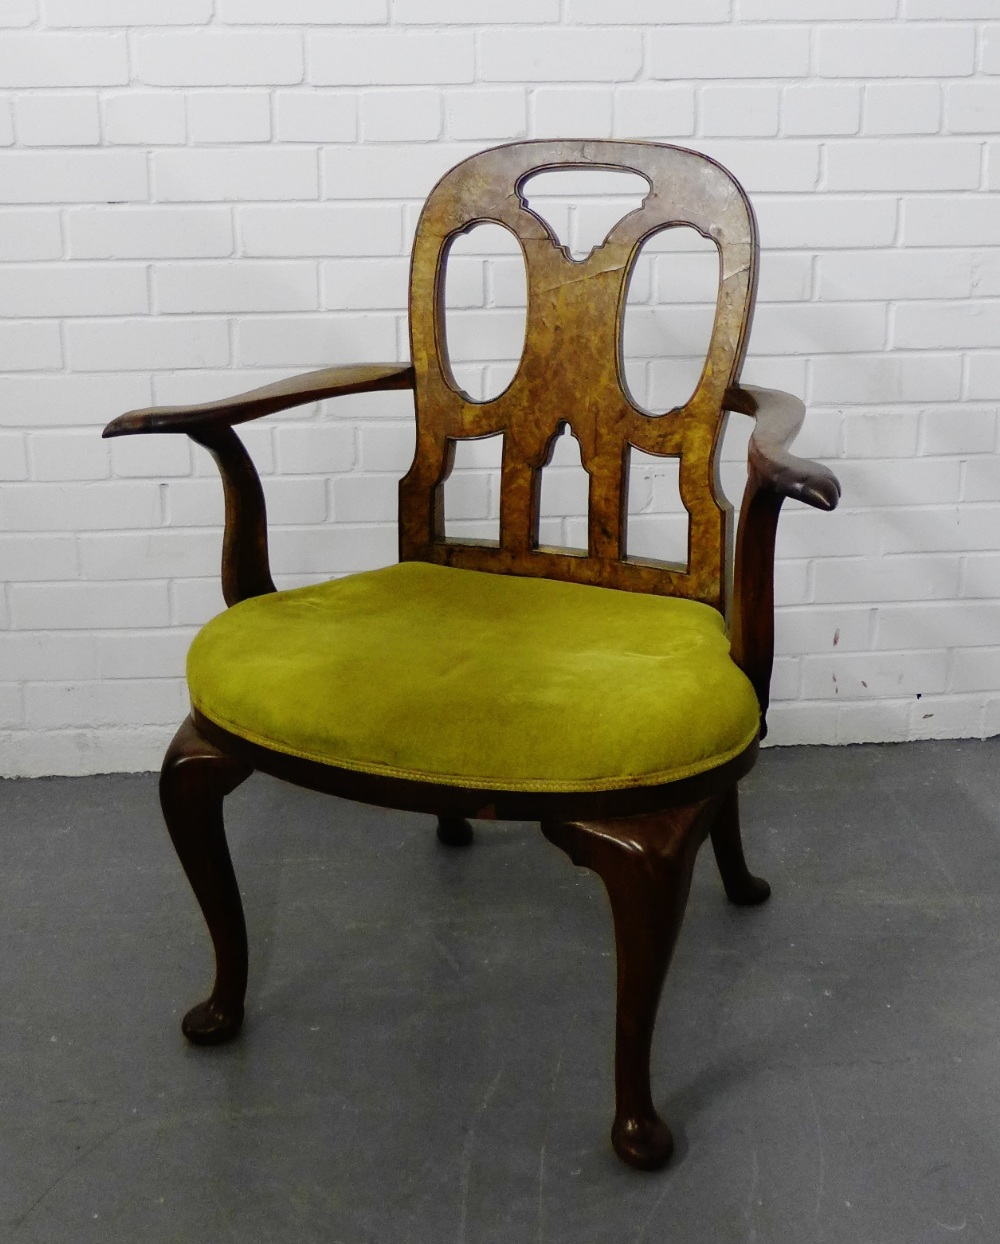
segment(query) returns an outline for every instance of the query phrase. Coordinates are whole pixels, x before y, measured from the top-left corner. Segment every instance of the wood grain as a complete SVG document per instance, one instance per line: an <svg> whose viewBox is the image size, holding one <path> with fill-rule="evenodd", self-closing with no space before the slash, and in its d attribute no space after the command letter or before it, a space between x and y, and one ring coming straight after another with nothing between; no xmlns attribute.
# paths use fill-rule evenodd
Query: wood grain
<svg viewBox="0 0 1000 1244"><path fill-rule="evenodd" d="M387 363L333 366L309 372L228 398L198 405L144 408L126 412L107 425L103 432L105 438L148 432L186 432L208 426L231 426L293 407L335 397L371 391L412 388L413 372L408 364Z"/></svg>
<svg viewBox="0 0 1000 1244"><path fill-rule="evenodd" d="M417 415L417 452L400 490L401 558L690 597L722 609L725 605L730 508L719 487L716 466L725 392L736 382L743 359L756 284L757 232L749 200L733 177L709 158L680 148L646 143L564 142L519 143L475 155L445 175L431 193L417 226L411 271L410 318ZM623 376L621 337L629 283L641 246L658 231L689 224L718 246L720 279L715 319L707 358L697 387L683 408L652 416L632 403ZM448 254L455 239L478 223L496 222L515 236L525 257L527 288L526 348L515 378L505 391L488 402L475 402L455 383L447 353L443 291ZM547 169L580 167L631 172L644 177L651 189L641 207L625 216L587 258L577 263L525 201L522 188L528 176ZM690 519L687 566L626 556L625 533L630 447L680 460L680 496ZM454 441L503 433L499 547L445 538L441 487L451 468ZM539 487L553 441L567 424L579 442L583 466L591 478L587 554L570 556L539 548Z"/></svg>

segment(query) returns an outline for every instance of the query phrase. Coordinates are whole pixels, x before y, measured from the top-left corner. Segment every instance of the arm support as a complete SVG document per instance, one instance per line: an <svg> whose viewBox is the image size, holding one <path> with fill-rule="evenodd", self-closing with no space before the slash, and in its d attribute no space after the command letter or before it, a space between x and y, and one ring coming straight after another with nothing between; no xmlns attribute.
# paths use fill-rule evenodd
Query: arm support
<svg viewBox="0 0 1000 1244"><path fill-rule="evenodd" d="M773 595L774 549L778 518L784 498L791 497L828 512L836 508L840 495L840 484L825 466L793 456L788 450L804 419L805 407L799 399L785 393L748 386L727 391L724 408L755 416L757 425L748 445L748 477L737 529L732 630L732 656L752 682L761 708L761 736L766 736L766 716L773 659L774 614Z"/></svg>
<svg viewBox="0 0 1000 1244"><path fill-rule="evenodd" d="M259 476L244 445L232 427L221 426L191 430L191 438L210 453L218 466L223 484L225 504L225 521L221 572L223 596L228 607L248 598L276 591L270 572L265 501Z"/></svg>
<svg viewBox="0 0 1000 1244"><path fill-rule="evenodd" d="M196 406L151 408L128 412L108 424L103 433L104 438L155 432L184 432L209 451L220 470L225 496L225 525L222 561L222 590L227 605L275 591L269 568L265 502L259 476L233 425L284 409L332 397L375 390L413 388L413 371L409 364L371 364L323 369L216 402Z"/></svg>

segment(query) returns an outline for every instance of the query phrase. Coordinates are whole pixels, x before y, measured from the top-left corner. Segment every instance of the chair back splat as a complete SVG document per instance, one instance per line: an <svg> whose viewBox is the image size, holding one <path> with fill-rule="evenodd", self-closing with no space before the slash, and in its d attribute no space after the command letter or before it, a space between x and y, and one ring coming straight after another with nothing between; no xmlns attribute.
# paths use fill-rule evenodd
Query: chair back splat
<svg viewBox="0 0 1000 1244"><path fill-rule="evenodd" d="M523 142L474 155L446 174L430 194L417 226L411 269L410 322L416 397L417 436L415 461L400 486L400 557L467 568L538 576L689 598L725 610L732 511L719 488L716 460L724 419L722 404L727 388L738 381L751 320L757 269L757 234L752 208L741 187L726 170L700 153L646 142ZM719 290L709 351L696 389L684 406L660 415L650 415L633 403L623 379L622 330L630 279L642 244L658 232L679 225L693 226L719 250ZM513 382L494 399L477 403L456 384L448 358L444 298L446 264L453 241L480 223L497 223L517 237L528 273L525 349ZM524 181L542 170L582 168L636 173L650 185L642 206L625 216L583 261L575 261L523 198ZM687 565L625 555L625 536L630 446L650 454L680 458L680 496L689 517ZM444 529L443 485L451 470L457 440L503 434L499 543L447 538ZM568 425L580 444L582 464L590 477L587 551L559 551L539 544L540 482L557 436Z"/></svg>

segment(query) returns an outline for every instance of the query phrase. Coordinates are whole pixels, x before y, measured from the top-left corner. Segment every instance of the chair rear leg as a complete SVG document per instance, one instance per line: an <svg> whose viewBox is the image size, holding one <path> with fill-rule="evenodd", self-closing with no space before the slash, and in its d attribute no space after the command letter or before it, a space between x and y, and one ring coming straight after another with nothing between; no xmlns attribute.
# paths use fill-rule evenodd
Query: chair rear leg
<svg viewBox="0 0 1000 1244"><path fill-rule="evenodd" d="M243 909L224 832L222 807L224 798L254 771L213 746L200 735L189 717L180 727L165 755L160 778L160 801L170 836L202 911L212 937L216 962L216 976L211 996L185 1014L181 1029L190 1041L200 1044L218 1044L234 1037L242 1024L247 977L247 939Z"/></svg>
<svg viewBox="0 0 1000 1244"><path fill-rule="evenodd" d="M638 1169L657 1169L668 1160L675 1146L670 1131L653 1106L650 1089L650 1052L659 998L684 915L696 854L707 833L719 800L713 799L656 814L604 822L551 823L542 825L543 833L578 865L594 870L604 882L612 908L617 953L616 1112L611 1135L613 1147L621 1159Z"/></svg>
<svg viewBox="0 0 1000 1244"><path fill-rule="evenodd" d="M744 855L740 827L737 784L734 784L726 794L711 830L711 837L715 856L726 894L730 901L738 905L753 905L763 902L770 896L771 890L767 881L754 875L749 871Z"/></svg>
<svg viewBox="0 0 1000 1244"><path fill-rule="evenodd" d="M442 816L438 818L437 837L442 844L453 847L470 845L473 840L473 829L469 821L462 817L448 816Z"/></svg>

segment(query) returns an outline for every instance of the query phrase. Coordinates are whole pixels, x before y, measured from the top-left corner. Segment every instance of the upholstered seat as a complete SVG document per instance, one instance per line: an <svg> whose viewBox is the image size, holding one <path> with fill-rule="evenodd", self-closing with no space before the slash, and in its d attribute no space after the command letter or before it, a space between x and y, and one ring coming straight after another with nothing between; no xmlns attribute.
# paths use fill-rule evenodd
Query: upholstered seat
<svg viewBox="0 0 1000 1244"><path fill-rule="evenodd" d="M284 753L363 772L440 783L521 791L591 791L670 782L716 767L744 751L759 730L759 706L752 685L731 659L721 614L699 602L543 579L507 576L413 562L310 587L252 598L219 615L200 632L189 654L188 679L193 705L205 717L239 737Z"/></svg>

